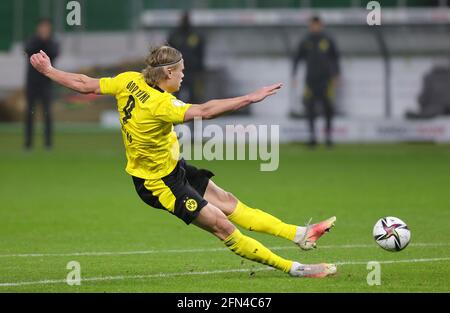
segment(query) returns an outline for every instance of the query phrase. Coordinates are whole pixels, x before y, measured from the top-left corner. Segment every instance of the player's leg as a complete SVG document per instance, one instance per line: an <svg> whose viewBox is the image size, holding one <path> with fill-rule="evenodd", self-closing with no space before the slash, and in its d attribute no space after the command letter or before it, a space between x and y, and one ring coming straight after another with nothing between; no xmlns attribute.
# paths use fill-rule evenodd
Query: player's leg
<svg viewBox="0 0 450 313"><path fill-rule="evenodd" d="M207 201L213 204L221 210L228 218L232 222L248 230L260 232L269 234L284 238L293 241L295 237L298 228L303 228L295 225L287 224L275 217L265 212L258 209L254 209L249 207L240 201L232 194L224 190L218 186L210 179L204 196Z"/></svg>
<svg viewBox="0 0 450 313"><path fill-rule="evenodd" d="M327 98L323 102L324 107L325 127L325 144L329 147L331 147L333 143L332 138L332 109L331 104Z"/></svg>
<svg viewBox="0 0 450 313"><path fill-rule="evenodd" d="M271 251L266 247L256 240L250 237L244 235L230 222L222 211L210 203L202 208L192 223L197 226L213 234L221 240L232 251L243 258L273 267L293 276L304 277L314 277L321 278L336 273L336 265L321 263L323 264L306 265L284 259Z"/></svg>
<svg viewBox="0 0 450 313"><path fill-rule="evenodd" d="M207 201L213 204L223 212L228 218L232 222L248 230L269 234L290 240L299 245L302 249L307 250L314 248L317 240L334 225L336 218L334 217L320 223L304 227L286 223L272 215L261 210L249 207L238 199L232 194L224 190L218 186L211 180L209 180L204 196Z"/></svg>
<svg viewBox="0 0 450 313"><path fill-rule="evenodd" d="M323 102L325 121L325 125L326 145L331 147L333 143L332 138L332 120L334 112L333 107L334 98L335 90L333 83L330 81L328 84L326 93L323 98Z"/></svg>
<svg viewBox="0 0 450 313"><path fill-rule="evenodd" d="M36 98L32 90L27 89L26 96L27 106L26 110L25 123L25 135L24 148L27 149L31 149L33 145L33 128L34 114L35 108Z"/></svg>
<svg viewBox="0 0 450 313"><path fill-rule="evenodd" d="M292 266L293 262L289 260L284 259L270 251L270 250L254 239L244 235L229 221L223 212L213 205L209 203L204 207L203 207L196 218L192 223L201 228L208 231L223 241L226 246L232 251L240 256L253 261L268 265L288 273Z"/></svg>
<svg viewBox="0 0 450 313"><path fill-rule="evenodd" d="M315 130L315 122L316 114L314 106L315 98L313 91L308 85L305 85L305 88L303 98L303 102L308 123L309 129L309 140L308 144L310 147L314 147L317 143L316 135Z"/></svg>

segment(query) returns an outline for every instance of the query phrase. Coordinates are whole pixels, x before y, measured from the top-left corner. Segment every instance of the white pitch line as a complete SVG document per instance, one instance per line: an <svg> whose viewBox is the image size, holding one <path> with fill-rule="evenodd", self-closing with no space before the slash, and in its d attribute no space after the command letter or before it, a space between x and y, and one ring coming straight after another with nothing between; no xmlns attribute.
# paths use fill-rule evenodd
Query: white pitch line
<svg viewBox="0 0 450 313"><path fill-rule="evenodd" d="M274 269L270 267L262 267L264 268L244 269L218 270L214 271L192 272L170 273L164 273L145 275L128 275L96 277L90 277L81 279L81 282L96 281L128 280L138 279L159 278L164 278L176 276L205 275L241 272L250 272L269 271ZM61 278L60 280L46 280L32 281L14 282L0 283L0 287L10 287L32 285L63 284L67 281ZM450 257L446 257L442 258L416 259L395 260L377 261L381 264L406 263L431 262L446 261L450 261ZM345 261L341 262L336 262L337 265L357 265L366 264L371 261Z"/></svg>
<svg viewBox="0 0 450 313"><path fill-rule="evenodd" d="M411 259L399 260L395 260L375 261L381 264L405 263L412 263L429 262L446 261L450 261L450 257L445 257L443 258L438 258L418 259ZM345 261L343 262L337 262L334 264L339 265L357 265L366 264L371 261ZM371 260L374 261L376 260Z"/></svg>
<svg viewBox="0 0 450 313"><path fill-rule="evenodd" d="M272 268L266 267L267 268L247 269L241 269L219 270L215 271L193 272L169 273L164 273L145 275L138 275L116 276L92 277L86 278L82 278L80 282L93 281L99 281L120 280L135 279L158 278L163 278L177 276L202 275L217 274L239 272L258 271L273 270ZM55 284L62 283L66 283L66 280L62 279L58 280L46 280L23 282L0 283L0 287L31 285Z"/></svg>
<svg viewBox="0 0 450 313"><path fill-rule="evenodd" d="M0 258L17 257L50 257L73 256L103 256L126 255L152 254L159 253L201 253L206 252L227 251L230 249L224 248L199 248L195 249L170 249L133 251L101 252L83 252L61 253L35 253L13 254L0 254ZM376 244L348 244L346 245L326 245L318 247L321 249L341 249L364 248L372 248L377 247ZM450 243L413 243L408 246L421 247L432 247L449 246ZM288 246L268 247L272 250L282 250L297 249L299 248L293 245L292 246Z"/></svg>

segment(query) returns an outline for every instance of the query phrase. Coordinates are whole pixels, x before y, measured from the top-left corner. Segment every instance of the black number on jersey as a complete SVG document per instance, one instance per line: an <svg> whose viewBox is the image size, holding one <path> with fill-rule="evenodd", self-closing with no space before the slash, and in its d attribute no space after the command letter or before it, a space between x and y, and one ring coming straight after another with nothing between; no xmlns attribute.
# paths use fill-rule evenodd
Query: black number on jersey
<svg viewBox="0 0 450 313"><path fill-rule="evenodd" d="M130 95L128 99L127 103L123 110L123 111L125 115L123 118L123 124L126 124L131 117L132 117L131 113L132 111L135 107L135 101L134 97Z"/></svg>

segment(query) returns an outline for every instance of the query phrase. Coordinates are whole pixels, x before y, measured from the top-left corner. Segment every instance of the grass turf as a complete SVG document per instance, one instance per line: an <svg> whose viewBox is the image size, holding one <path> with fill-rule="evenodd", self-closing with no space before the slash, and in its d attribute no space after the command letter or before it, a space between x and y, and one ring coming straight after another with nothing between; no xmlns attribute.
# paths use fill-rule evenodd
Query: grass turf
<svg viewBox="0 0 450 313"><path fill-rule="evenodd" d="M259 172L259 161L192 161L194 165L207 168L216 173L215 182L251 206L263 209L290 223L304 224L312 217L314 222L336 214L337 220L335 229L319 241L319 249L302 253L289 242L263 234L245 232L283 256L305 263L322 262L357 262L341 265L337 276L321 280L292 278L278 271L260 270L264 266L244 260L225 249L219 240L194 226L188 226L170 214L146 206L135 193L131 179L124 171L125 157L119 132L88 129L80 132L58 129L54 151L48 152L39 147L33 152L23 152L21 132L15 128L1 128L0 136L0 292L378 292L405 291L450 292L450 146L415 144L381 145L339 145L331 150L320 147L315 152L295 144L280 146L280 168L273 172ZM408 223L412 232L412 244L402 252L388 253L375 245L371 234L373 225L378 218L387 215L397 216ZM381 264L381 286L368 286L366 261L404 261L406 262ZM82 279L97 278L81 282L81 286L70 286L63 282L69 272L65 265L72 260L80 262ZM78 252L114 252L106 255L73 255ZM115 254L126 251L146 251L145 253ZM3 283L32 282L14 286ZM57 279L57 282L38 282Z"/></svg>

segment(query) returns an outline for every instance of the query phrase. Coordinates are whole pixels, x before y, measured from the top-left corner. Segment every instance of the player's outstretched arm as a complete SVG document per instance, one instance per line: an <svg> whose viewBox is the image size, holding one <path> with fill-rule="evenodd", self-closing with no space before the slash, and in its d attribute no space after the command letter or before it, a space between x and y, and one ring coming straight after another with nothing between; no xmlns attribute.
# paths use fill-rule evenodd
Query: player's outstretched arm
<svg viewBox="0 0 450 313"><path fill-rule="evenodd" d="M211 100L203 104L199 105L193 105L186 111L184 119L185 122L189 121L195 118L210 119L216 118L216 117L226 113L238 110L251 104L259 102L263 100L267 97L276 94L278 90L283 86L279 83L264 87L263 87L249 94L239 97L234 98L224 99Z"/></svg>
<svg viewBox="0 0 450 313"><path fill-rule="evenodd" d="M35 69L52 80L66 87L81 93L92 93L101 94L100 90L99 79L89 77L83 74L79 74L66 72L59 70L53 67L49 58L45 52L41 50L39 53L33 54L30 58L30 62Z"/></svg>

